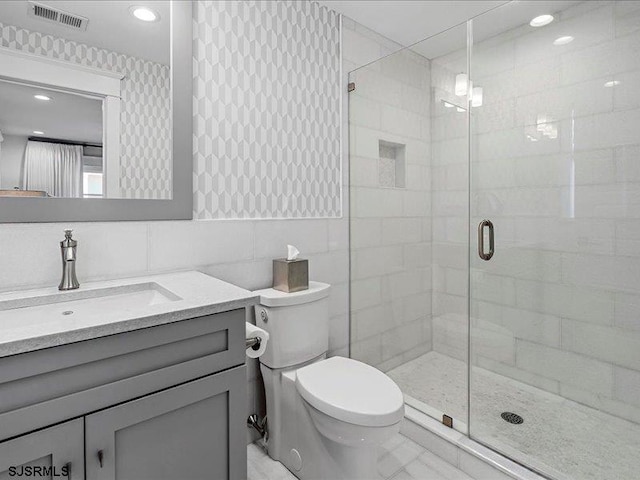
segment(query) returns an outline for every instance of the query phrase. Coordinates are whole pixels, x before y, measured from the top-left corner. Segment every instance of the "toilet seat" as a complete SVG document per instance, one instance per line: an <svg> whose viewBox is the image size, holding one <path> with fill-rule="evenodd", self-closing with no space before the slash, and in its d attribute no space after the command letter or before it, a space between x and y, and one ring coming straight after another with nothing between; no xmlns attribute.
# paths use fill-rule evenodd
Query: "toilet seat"
<svg viewBox="0 0 640 480"><path fill-rule="evenodd" d="M372 427L383 427L393 425L401 421L404 414L404 400L401 390L387 375L371 366L355 360L342 357L331 357L296 370L296 388L303 399L316 409L335 419L356 425Z"/></svg>

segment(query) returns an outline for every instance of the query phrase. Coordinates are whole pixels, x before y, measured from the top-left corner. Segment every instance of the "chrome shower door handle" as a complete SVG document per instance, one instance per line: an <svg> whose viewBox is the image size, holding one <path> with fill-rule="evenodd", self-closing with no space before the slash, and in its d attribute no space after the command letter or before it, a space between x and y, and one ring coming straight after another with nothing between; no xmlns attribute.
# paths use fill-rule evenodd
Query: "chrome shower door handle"
<svg viewBox="0 0 640 480"><path fill-rule="evenodd" d="M489 220L485 219L480 222L478 228L478 253L480 258L486 261L490 260L494 254L495 243L494 236L494 228L493 223ZM484 241L484 230L487 226L489 230L489 252L485 254Z"/></svg>

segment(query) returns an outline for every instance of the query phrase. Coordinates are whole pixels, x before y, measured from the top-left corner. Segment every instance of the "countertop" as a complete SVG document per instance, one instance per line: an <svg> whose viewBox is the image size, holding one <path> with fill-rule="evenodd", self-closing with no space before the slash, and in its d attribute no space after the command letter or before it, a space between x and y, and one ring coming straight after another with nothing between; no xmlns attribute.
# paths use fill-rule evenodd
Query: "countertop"
<svg viewBox="0 0 640 480"><path fill-rule="evenodd" d="M259 303L259 296L252 292L199 272L191 271L82 284L79 289L68 292L59 292L56 287L33 290L25 290L0 294L0 357L4 357L135 330L246 307ZM87 304L86 299L94 298L98 301L104 298L104 288L116 293L120 290L131 289L133 284L152 295L171 298L162 303L141 306L100 309ZM79 301L84 302L77 311L68 315L70 308ZM27 301L32 306L24 307Z"/></svg>

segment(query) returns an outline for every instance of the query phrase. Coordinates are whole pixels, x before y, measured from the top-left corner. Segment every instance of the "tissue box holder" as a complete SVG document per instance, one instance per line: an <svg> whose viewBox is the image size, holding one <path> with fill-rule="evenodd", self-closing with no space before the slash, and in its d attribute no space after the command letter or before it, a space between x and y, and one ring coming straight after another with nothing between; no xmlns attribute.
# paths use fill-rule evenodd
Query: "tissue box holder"
<svg viewBox="0 0 640 480"><path fill-rule="evenodd" d="M309 288L308 259L302 259L288 260L284 257L283 259L273 259L273 288L277 290L289 293L305 290Z"/></svg>

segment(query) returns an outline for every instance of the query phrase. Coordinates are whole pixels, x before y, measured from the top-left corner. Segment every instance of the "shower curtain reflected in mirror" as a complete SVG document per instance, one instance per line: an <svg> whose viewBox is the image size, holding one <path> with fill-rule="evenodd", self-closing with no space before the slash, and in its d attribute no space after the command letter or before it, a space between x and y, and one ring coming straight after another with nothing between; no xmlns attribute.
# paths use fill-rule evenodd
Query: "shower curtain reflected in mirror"
<svg viewBox="0 0 640 480"><path fill-rule="evenodd" d="M83 147L79 145L73 145L33 141L28 141L25 153L24 176L23 186L25 190L45 191L50 197L69 197L73 198L82 197L82 169Z"/></svg>
<svg viewBox="0 0 640 480"><path fill-rule="evenodd" d="M4 138L1 131L0 132L0 165L2 165L2 144L4 140ZM0 168L0 186L2 183L2 173Z"/></svg>

